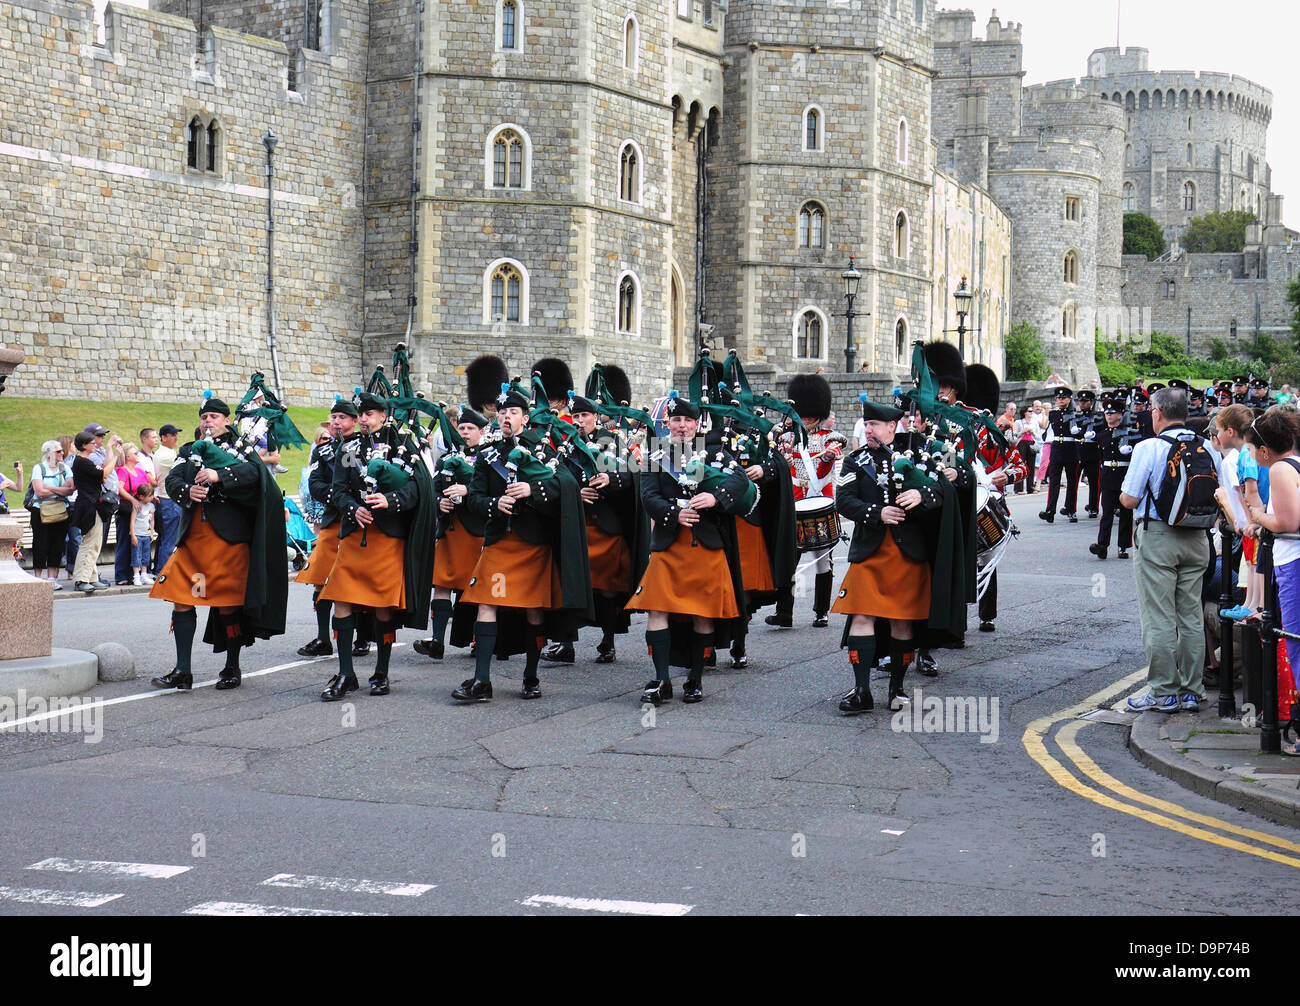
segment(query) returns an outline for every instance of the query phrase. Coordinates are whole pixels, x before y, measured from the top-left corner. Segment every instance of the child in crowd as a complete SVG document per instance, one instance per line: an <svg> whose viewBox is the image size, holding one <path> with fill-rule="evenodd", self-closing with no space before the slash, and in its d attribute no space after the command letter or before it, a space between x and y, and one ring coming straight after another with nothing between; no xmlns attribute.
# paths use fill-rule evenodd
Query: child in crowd
<svg viewBox="0 0 1300 1006"><path fill-rule="evenodd" d="M154 487L146 483L137 488L134 495L136 501L131 530L132 562L135 585L151 585L156 578L148 573L152 541L155 535L154 522L155 518Z"/></svg>

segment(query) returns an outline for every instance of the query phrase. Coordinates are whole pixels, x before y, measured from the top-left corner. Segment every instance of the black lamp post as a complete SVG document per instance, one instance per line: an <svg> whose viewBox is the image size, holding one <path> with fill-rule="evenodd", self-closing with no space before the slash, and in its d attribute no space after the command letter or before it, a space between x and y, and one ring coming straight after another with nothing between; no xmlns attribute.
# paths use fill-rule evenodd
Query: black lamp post
<svg viewBox="0 0 1300 1006"><path fill-rule="evenodd" d="M853 332L854 304L862 274L854 267L854 256L851 255L848 267L841 275L846 303L847 337L845 353L846 373L851 374L855 372L855 363L856 351Z"/></svg>
<svg viewBox="0 0 1300 1006"><path fill-rule="evenodd" d="M973 295L967 284L967 278L963 275L958 289L953 293L958 321L957 332L959 336L959 351L964 360L966 355L964 338L968 330L965 325L966 319L969 315Z"/></svg>

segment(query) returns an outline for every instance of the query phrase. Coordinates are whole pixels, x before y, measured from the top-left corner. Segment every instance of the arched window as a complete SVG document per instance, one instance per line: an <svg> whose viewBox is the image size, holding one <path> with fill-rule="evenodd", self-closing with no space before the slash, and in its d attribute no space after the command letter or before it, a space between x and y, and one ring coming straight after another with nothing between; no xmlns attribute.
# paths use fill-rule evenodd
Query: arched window
<svg viewBox="0 0 1300 1006"><path fill-rule="evenodd" d="M518 51L522 48L523 38L523 19L522 0L500 0L497 9L497 46L499 50Z"/></svg>
<svg viewBox="0 0 1300 1006"><path fill-rule="evenodd" d="M908 219L905 212L900 210L895 217L894 226L894 254L896 258L905 259L909 258L909 250L910 240Z"/></svg>
<svg viewBox="0 0 1300 1006"><path fill-rule="evenodd" d="M624 68L635 72L638 66L639 54L639 27L635 16L630 16L625 20L624 31L624 51L623 64Z"/></svg>
<svg viewBox="0 0 1300 1006"><path fill-rule="evenodd" d="M1068 284L1077 284L1078 280L1078 256L1076 252L1071 250L1064 256L1063 275L1063 281Z"/></svg>
<svg viewBox="0 0 1300 1006"><path fill-rule="evenodd" d="M820 311L814 308L806 308L796 316L794 357L802 359L824 359L824 350L825 320Z"/></svg>
<svg viewBox="0 0 1300 1006"><path fill-rule="evenodd" d="M641 161L638 148L632 141L626 141L621 148L619 155L619 200L636 203L641 203Z"/></svg>
<svg viewBox="0 0 1300 1006"><path fill-rule="evenodd" d="M512 130L506 129L498 133L493 143L493 165L492 188L523 188L523 178L524 144L521 136Z"/></svg>
<svg viewBox="0 0 1300 1006"><path fill-rule="evenodd" d="M1130 91L1126 93L1125 102L1125 106L1127 111L1131 112L1135 110L1136 98L1134 92Z"/></svg>
<svg viewBox="0 0 1300 1006"><path fill-rule="evenodd" d="M1194 183L1189 180L1184 183L1183 190L1183 205L1185 211L1194 211L1196 208L1196 192Z"/></svg>
<svg viewBox="0 0 1300 1006"><path fill-rule="evenodd" d="M817 106L810 106L805 109L803 119L803 150L809 152L819 152L823 151L824 127L822 111Z"/></svg>
<svg viewBox="0 0 1300 1006"><path fill-rule="evenodd" d="M202 144L203 127L199 118L195 116L189 123L186 129L186 141L187 145L186 162L188 167L196 169L200 168L200 152Z"/></svg>
<svg viewBox="0 0 1300 1006"><path fill-rule="evenodd" d="M1230 326L1229 331L1230 337L1234 339L1238 338L1238 324L1237 319L1233 318L1230 322Z"/></svg>
<svg viewBox="0 0 1300 1006"><path fill-rule="evenodd" d="M799 248L825 248L824 239L825 209L819 204L813 200L804 204L800 211L799 218Z"/></svg>
<svg viewBox="0 0 1300 1006"><path fill-rule="evenodd" d="M207 125L206 134L205 165L206 171L214 173L217 171L217 157L220 134L220 128L215 118Z"/></svg>
<svg viewBox="0 0 1300 1006"><path fill-rule="evenodd" d="M1125 166L1132 166L1133 162L1133 148L1131 144L1126 146L1125 151Z"/></svg>
<svg viewBox="0 0 1300 1006"><path fill-rule="evenodd" d="M897 148L896 152L897 160L902 164L907 164L909 159L909 128L906 119L900 119L898 124L897 135Z"/></svg>
<svg viewBox="0 0 1300 1006"><path fill-rule="evenodd" d="M639 284L634 274L629 272L620 275L617 291L617 332L624 334L635 334L639 331L640 317L640 291Z"/></svg>
<svg viewBox="0 0 1300 1006"><path fill-rule="evenodd" d="M1062 311L1061 330L1061 338L1065 341L1075 341L1077 337L1077 309L1075 304L1071 302L1066 304Z"/></svg>
<svg viewBox="0 0 1300 1006"><path fill-rule="evenodd" d="M1186 164L1190 166L1193 164L1193 145L1189 143L1186 146Z"/></svg>
<svg viewBox="0 0 1300 1006"><path fill-rule="evenodd" d="M1131 212L1135 210L1135 186L1130 182L1125 182L1122 191L1122 198L1123 210L1126 212Z"/></svg>
<svg viewBox="0 0 1300 1006"><path fill-rule="evenodd" d="M488 266L484 274L484 303L483 324L529 324L529 278L527 270L518 261L510 259L499 259Z"/></svg>
<svg viewBox="0 0 1300 1006"><path fill-rule="evenodd" d="M907 351L908 329L906 320L900 317L896 323L894 337L894 354L896 363L904 363Z"/></svg>

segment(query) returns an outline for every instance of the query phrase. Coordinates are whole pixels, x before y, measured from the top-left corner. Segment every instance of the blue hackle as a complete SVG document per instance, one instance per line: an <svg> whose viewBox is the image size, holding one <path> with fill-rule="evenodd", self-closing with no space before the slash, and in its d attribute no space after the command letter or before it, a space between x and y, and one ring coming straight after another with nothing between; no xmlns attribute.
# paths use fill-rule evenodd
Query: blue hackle
<svg viewBox="0 0 1300 1006"><path fill-rule="evenodd" d="M868 402L868 396L866 392L860 392L859 397L860 403L864 405Z"/></svg>

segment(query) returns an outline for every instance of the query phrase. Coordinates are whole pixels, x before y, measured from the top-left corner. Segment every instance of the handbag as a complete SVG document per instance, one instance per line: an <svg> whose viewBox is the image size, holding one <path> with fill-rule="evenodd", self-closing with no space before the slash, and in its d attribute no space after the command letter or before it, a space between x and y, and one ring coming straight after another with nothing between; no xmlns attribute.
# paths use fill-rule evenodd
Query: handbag
<svg viewBox="0 0 1300 1006"><path fill-rule="evenodd" d="M58 499L46 499L40 501L39 510L40 521L42 525L56 524L68 520L68 508L65 501Z"/></svg>

